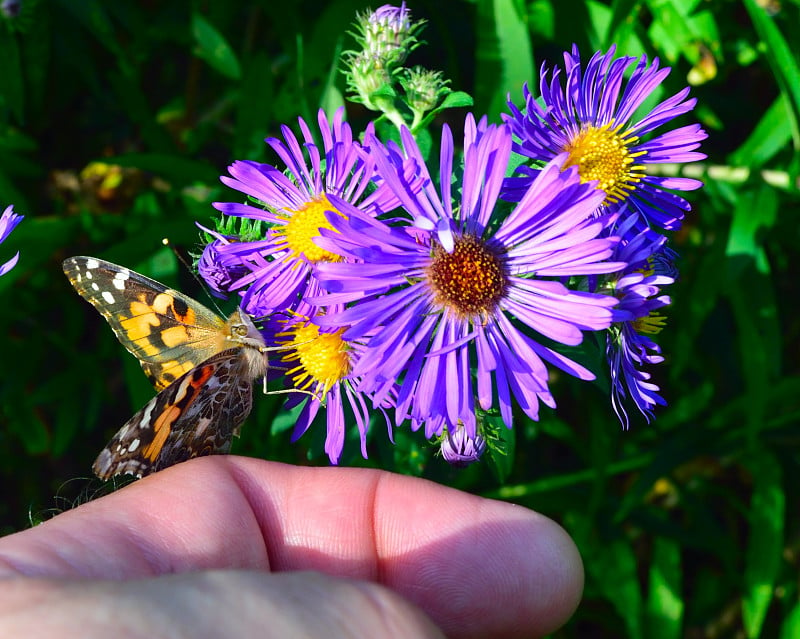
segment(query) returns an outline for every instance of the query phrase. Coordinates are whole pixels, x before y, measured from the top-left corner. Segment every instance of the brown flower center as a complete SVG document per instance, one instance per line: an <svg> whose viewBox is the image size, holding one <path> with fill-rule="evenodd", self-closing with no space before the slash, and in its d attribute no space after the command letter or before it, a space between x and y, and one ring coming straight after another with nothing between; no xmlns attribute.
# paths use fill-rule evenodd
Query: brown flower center
<svg viewBox="0 0 800 639"><path fill-rule="evenodd" d="M449 253L438 245L434 246L432 260L426 271L437 302L452 309L461 316L485 315L493 311L504 294L509 283L503 263L498 255L477 238L469 235L456 238L453 252Z"/></svg>

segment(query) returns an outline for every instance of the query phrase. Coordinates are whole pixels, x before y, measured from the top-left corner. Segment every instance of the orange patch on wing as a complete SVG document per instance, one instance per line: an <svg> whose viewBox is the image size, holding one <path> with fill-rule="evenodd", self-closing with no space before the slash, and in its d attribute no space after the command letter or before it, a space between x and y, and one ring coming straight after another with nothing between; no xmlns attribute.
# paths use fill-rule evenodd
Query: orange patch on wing
<svg viewBox="0 0 800 639"><path fill-rule="evenodd" d="M197 375L190 383L191 387L197 392L213 375L215 370L213 366L204 366L198 369Z"/></svg>
<svg viewBox="0 0 800 639"><path fill-rule="evenodd" d="M163 330L160 333L161 340L166 347L173 347L185 344L190 340L190 336L186 326L177 325Z"/></svg>
<svg viewBox="0 0 800 639"><path fill-rule="evenodd" d="M171 361L163 363L160 368L160 372L159 376L163 376L163 374L167 372L172 376L173 380L179 378L184 374L195 368L195 363L188 360L181 362L177 360L171 360Z"/></svg>
<svg viewBox="0 0 800 639"><path fill-rule="evenodd" d="M180 417L182 410L178 405L171 405L160 415L154 424L155 437L142 451L143 456L153 462L154 462L160 453L171 431L172 427L176 420Z"/></svg>
<svg viewBox="0 0 800 639"><path fill-rule="evenodd" d="M129 306L131 317L125 319L120 322L126 332L127 337L133 341L149 336L153 331L153 327L158 327L161 323L152 306L140 301L132 301Z"/></svg>
<svg viewBox="0 0 800 639"><path fill-rule="evenodd" d="M155 437L142 451L143 456L154 463L164 445L175 423L199 394L204 385L212 376L214 372L214 366L205 366L198 369L193 377L184 381L174 404L167 407L156 419L153 426Z"/></svg>
<svg viewBox="0 0 800 639"><path fill-rule="evenodd" d="M186 324L195 324L196 320L196 316L194 311L191 307L187 307L185 314L181 314L176 310L175 305L176 298L172 295L167 293L161 293L153 299L152 307L156 312L167 315L169 310L176 319Z"/></svg>

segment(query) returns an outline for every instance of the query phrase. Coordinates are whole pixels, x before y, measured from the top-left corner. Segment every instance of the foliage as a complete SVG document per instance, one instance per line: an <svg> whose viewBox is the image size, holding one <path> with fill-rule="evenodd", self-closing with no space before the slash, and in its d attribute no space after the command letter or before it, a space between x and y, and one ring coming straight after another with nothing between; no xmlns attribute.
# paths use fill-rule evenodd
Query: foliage
<svg viewBox="0 0 800 639"><path fill-rule="evenodd" d="M455 471L402 429L391 446L377 427L366 463L360 457L356 437L347 440L343 465L368 465L410 473L540 510L563 524L581 548L587 575L584 603L558 637L796 637L800 626L798 489L792 480L800 471L800 323L791 266L800 260L800 181L800 60L790 43L800 41L800 1L712 0L483 0L443 3L421 0L410 8L429 22L408 62L443 71L454 89L474 96L474 111L498 121L507 93L517 97L543 61L555 64L574 41L584 53L616 44L622 54L657 56L674 70L664 84L664 98L691 82L698 105L695 116L709 132L707 163L685 170L707 182L704 189L687 195L694 209L672 244L680 253L681 280L673 286L668 328L658 339L668 360L656 374L669 404L649 426L640 421L622 433L601 385L594 389L563 376L550 382L560 408L507 433L494 462ZM233 159L271 160L261 139L301 116L312 121L319 105L331 112L344 102L345 82L337 67L353 17L366 6L345 0L230 3L27 0L18 19L0 18L0 209L10 202L26 219L0 249L0 264L20 250L20 263L0 280L3 376L0 381L0 479L7 488L0 509L0 533L19 528L97 492L99 484L88 476L91 461L113 432L153 393L135 361L122 350L98 314L74 295L59 265L69 255L88 254L113 260L202 298L202 290L161 241L165 236L181 253L195 252L202 238L193 222L209 223L212 201L231 198L217 178ZM234 452L296 463L326 464L320 431L289 444L294 415L279 413L284 397L260 396ZM372 114L348 103L348 116L355 131L362 131ZM436 116L458 127L464 111L451 109Z"/></svg>

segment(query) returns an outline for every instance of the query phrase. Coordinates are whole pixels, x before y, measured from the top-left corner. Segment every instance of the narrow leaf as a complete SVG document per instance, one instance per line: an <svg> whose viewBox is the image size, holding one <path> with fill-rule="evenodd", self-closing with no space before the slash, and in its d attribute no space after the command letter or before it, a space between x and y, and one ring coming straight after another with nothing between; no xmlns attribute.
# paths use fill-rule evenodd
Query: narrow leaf
<svg viewBox="0 0 800 639"><path fill-rule="evenodd" d="M762 451L750 458L748 465L754 481L753 493L750 505L750 530L745 559L744 590L742 605L742 615L746 633L749 638L759 637L771 601L776 579L780 568L783 545L783 535L785 516L785 497L782 485L781 467L776 458L766 451Z"/></svg>
<svg viewBox="0 0 800 639"><path fill-rule="evenodd" d="M659 537L655 539L653 549L653 558L649 573L649 592L647 607L648 627L652 630L648 636L654 639L676 639L680 637L684 607L681 589L682 569L680 547L674 540Z"/></svg>
<svg viewBox="0 0 800 639"><path fill-rule="evenodd" d="M195 12L192 16L192 31L196 44L194 54L204 60L213 68L226 77L236 80L241 79L241 70L237 57L221 33L201 15Z"/></svg>

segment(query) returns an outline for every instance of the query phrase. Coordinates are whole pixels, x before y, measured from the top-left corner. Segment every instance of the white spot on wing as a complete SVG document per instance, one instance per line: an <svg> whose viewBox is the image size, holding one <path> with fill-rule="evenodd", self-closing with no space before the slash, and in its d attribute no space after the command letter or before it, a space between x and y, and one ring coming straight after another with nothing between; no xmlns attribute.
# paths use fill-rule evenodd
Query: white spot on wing
<svg viewBox="0 0 800 639"><path fill-rule="evenodd" d="M138 449L140 443L140 439L136 438L129 444L128 448L128 452L131 453Z"/></svg>
<svg viewBox="0 0 800 639"><path fill-rule="evenodd" d="M93 290L98 291L99 289L99 285L96 283L92 282L91 287Z"/></svg>
<svg viewBox="0 0 800 639"><path fill-rule="evenodd" d="M121 291L125 289L125 282L129 279L130 275L129 271L126 269L116 273L114 277L112 282L114 287Z"/></svg>
<svg viewBox="0 0 800 639"><path fill-rule="evenodd" d="M111 293L107 291L103 291L101 296L108 304L112 304L116 301L114 297Z"/></svg>
<svg viewBox="0 0 800 639"><path fill-rule="evenodd" d="M100 264L98 260L91 258L86 261L86 265L87 269L93 269L98 268Z"/></svg>
<svg viewBox="0 0 800 639"><path fill-rule="evenodd" d="M145 425L149 425L151 417L152 412L156 404L155 400L151 400L144 408L142 416L140 420L140 424Z"/></svg>

